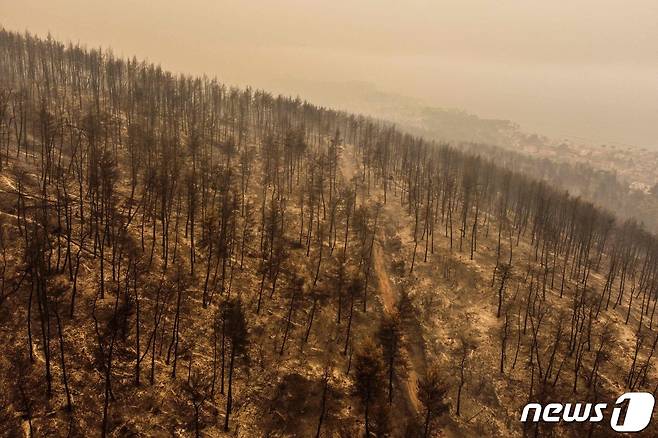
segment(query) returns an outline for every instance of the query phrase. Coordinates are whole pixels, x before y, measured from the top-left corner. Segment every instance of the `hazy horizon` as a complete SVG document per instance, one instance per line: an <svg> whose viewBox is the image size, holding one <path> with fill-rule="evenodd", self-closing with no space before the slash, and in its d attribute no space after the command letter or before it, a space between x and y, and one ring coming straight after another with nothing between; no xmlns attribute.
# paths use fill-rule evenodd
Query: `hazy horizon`
<svg viewBox="0 0 658 438"><path fill-rule="evenodd" d="M112 49L118 55L148 59L174 71L215 76L228 84L247 85L315 100L333 91L322 84L362 81L383 92L410 97L431 106L461 109L485 118L508 119L520 124L522 129L555 137L578 137L592 143L617 143L658 149L658 2L645 0L628 3L589 0L562 4L510 1L499 3L472 0L456 2L412 0L402 10L397 3L386 1L328 2L289 0L256 4L234 1L162 1L154 5L125 0L110 2L67 0L11 2L0 0L1 23L7 30L28 31L44 37L49 31L56 39Z"/></svg>

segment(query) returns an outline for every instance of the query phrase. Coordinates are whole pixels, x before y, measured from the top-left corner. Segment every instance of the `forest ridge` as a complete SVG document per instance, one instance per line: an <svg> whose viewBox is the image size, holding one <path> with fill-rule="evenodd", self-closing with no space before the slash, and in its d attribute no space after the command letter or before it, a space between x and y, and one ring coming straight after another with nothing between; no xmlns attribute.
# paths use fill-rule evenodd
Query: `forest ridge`
<svg viewBox="0 0 658 438"><path fill-rule="evenodd" d="M626 390L656 392L655 350L658 337L654 324L658 283L658 239L631 220L621 221L590 203L479 156L401 132L390 124L258 90L227 87L214 79L176 75L138 59L120 59L107 52L1 30L0 41L0 429L11 435L190 436L493 436L613 434L606 424L525 424L518 421L522 406L529 401L571 400L612 402Z"/></svg>

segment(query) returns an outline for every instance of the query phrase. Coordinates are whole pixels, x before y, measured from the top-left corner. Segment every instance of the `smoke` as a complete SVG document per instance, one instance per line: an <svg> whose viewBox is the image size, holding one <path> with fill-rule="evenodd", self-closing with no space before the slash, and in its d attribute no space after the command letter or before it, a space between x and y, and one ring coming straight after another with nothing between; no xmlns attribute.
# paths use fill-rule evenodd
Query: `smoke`
<svg viewBox="0 0 658 438"><path fill-rule="evenodd" d="M116 54L146 58L178 72L209 74L231 84L254 86L316 100L333 91L326 84L361 80L387 93L409 96L433 106L461 108L484 117L509 119L521 124L524 129L557 137L578 136L595 143L619 143L658 148L658 19L658 4L655 0L547 2L470 0L412 0L403 3L383 0L286 0L251 2L232 0L160 1L156 2L77 0L26 1L0 0L1 24L10 30L24 30L94 46L112 47Z"/></svg>

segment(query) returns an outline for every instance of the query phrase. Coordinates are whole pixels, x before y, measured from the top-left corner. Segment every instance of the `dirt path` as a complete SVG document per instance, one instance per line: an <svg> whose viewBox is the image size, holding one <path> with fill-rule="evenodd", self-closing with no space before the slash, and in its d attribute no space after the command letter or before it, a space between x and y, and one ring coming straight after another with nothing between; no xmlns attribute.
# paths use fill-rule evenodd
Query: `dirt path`
<svg viewBox="0 0 658 438"><path fill-rule="evenodd" d="M379 242L376 242L373 251L373 263L374 273L377 280L378 289L383 303L384 309L388 314L392 314L395 310L395 306L398 300L397 294L391 285L384 258ZM414 363L414 354L409 347L405 346L406 353L410 360L409 367L407 371L407 378L404 384L407 398L416 413L420 413L420 402L417 396L417 387L418 377Z"/></svg>
<svg viewBox="0 0 658 438"><path fill-rule="evenodd" d="M378 291L382 301L385 312L392 314L395 310L399 298L395 289L391 284L390 279L386 265L385 257L378 238L376 238L373 250L373 269ZM418 414L420 411L420 402L417 396L417 388L418 376L415 364L418 360L418 354L409 346L405 346L405 350L406 355L409 359L409 366L407 372L407 378L404 384L404 392L407 399L412 410ZM353 146L346 144L340 164L341 173L346 182L349 182L356 172L356 158L354 152Z"/></svg>
<svg viewBox="0 0 658 438"><path fill-rule="evenodd" d="M381 249L379 243L376 242L373 249L373 266L376 278L379 292L386 312L390 314L395 310L394 308L397 301L396 295L393 291L386 270Z"/></svg>

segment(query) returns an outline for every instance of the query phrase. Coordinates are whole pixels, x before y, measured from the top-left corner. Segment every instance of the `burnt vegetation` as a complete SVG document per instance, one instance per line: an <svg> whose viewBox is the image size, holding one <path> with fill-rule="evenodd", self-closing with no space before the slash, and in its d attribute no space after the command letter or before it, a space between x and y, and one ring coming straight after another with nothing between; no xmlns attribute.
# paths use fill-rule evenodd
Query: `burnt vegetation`
<svg viewBox="0 0 658 438"><path fill-rule="evenodd" d="M621 222L595 206L530 177L498 167L486 159L406 134L389 124L257 90L229 88L213 79L174 75L146 62L116 58L112 53L0 31L0 430L32 436L62 435L311 436L433 436L446 429L458 434L543 435L610 432L605 423L524 425L518 421L521 407L528 401L612 401L625 390L656 392L658 240L633 221Z"/></svg>

